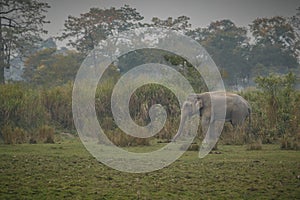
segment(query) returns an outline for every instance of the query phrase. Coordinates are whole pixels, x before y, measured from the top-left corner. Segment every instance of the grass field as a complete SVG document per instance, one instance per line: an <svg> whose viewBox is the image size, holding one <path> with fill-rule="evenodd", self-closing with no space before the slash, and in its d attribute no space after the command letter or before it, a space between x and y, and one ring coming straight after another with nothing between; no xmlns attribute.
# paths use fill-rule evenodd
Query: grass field
<svg viewBox="0 0 300 200"><path fill-rule="evenodd" d="M197 151L188 151L179 159L169 166L161 170L144 174L128 174L111 169L95 160L77 139L59 144L11 145L0 145L0 154L1 158L0 167L0 199L121 199L300 199L300 151L280 150L278 145L264 145L263 150L255 151L247 151L245 146L218 146L222 154L210 154L203 159L199 159ZM140 151L136 146L132 151Z"/></svg>

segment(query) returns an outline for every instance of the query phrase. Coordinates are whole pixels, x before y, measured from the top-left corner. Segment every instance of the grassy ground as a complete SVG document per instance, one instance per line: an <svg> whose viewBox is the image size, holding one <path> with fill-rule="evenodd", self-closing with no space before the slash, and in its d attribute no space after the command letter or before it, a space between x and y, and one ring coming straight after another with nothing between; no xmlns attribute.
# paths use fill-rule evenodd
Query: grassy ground
<svg viewBox="0 0 300 200"><path fill-rule="evenodd" d="M14 145L0 145L0 199L110 199L295 199L300 198L300 152L280 150L278 145L265 145L261 151L247 151L245 146L218 146L222 154L211 154L203 159L198 159L198 152L187 152L178 160L169 166L161 170L144 174L128 174L111 169L96 161L85 149L79 141L75 140L58 144ZM132 151L140 151L137 147Z"/></svg>

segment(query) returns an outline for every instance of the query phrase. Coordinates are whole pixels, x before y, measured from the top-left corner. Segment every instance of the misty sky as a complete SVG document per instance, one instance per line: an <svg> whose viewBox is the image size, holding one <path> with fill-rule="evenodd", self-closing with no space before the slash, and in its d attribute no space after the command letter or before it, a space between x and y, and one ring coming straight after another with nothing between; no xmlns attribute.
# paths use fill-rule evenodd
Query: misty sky
<svg viewBox="0 0 300 200"><path fill-rule="evenodd" d="M170 16L172 17L176 17L184 15L190 17L190 21L194 28L197 27L206 27L213 21L224 19L229 19L239 26L246 26L258 17L285 16L291 16L296 14L296 8L300 7L300 0L42 0L48 2L51 7L47 13L47 17L52 23L45 25L45 29L49 31L47 37L60 35L65 20L67 19L68 15L77 16L82 13L88 12L91 7L107 8L114 7L118 8L126 4L137 9L145 19L147 23L154 17L165 19Z"/></svg>

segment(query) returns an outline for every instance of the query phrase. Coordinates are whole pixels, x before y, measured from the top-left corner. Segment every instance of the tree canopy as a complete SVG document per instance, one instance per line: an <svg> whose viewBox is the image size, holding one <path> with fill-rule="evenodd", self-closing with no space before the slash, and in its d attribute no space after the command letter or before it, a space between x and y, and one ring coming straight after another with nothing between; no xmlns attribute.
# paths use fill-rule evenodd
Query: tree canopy
<svg viewBox="0 0 300 200"><path fill-rule="evenodd" d="M1 78L5 67L9 67L9 60L15 55L27 55L25 75L27 81L40 82L37 78L53 77L44 73L52 73L53 65L57 60L52 61L48 59L62 59L70 65L74 65L70 69L77 69L80 64L82 57L86 55L102 41L112 35L117 37L120 32L138 27L163 27L178 31L196 40L207 50L220 70L226 85L233 86L242 81L249 83L249 80L259 75L267 75L273 72L277 73L300 72L299 65L300 39L299 35L300 7L293 17L283 17L279 16L259 18L255 19L248 27L238 26L232 21L228 19L223 19L211 22L207 27L192 27L189 16L170 17L163 19L153 16L151 23L144 23L142 15L136 9L126 5L119 8L112 7L107 9L93 8L77 17L69 16L65 21L63 33L56 39L68 41L66 43L78 52L59 57L54 49L38 52L32 51L32 46L40 38L40 34L47 32L43 29L43 24L48 23L45 19L45 13L50 6L46 3L41 3L34 0L19 1L5 0L0 2L0 38L1 42L0 49ZM153 61L153 55L157 56L158 63L169 63L180 67L185 65L185 59L167 55L163 55L159 52L140 51L134 52L131 61L126 63L121 70L128 68L134 63ZM68 56L73 57L73 62L66 61ZM55 69L57 73L64 71ZM40 58L50 56L45 60ZM41 76L42 71L45 76Z"/></svg>
<svg viewBox="0 0 300 200"><path fill-rule="evenodd" d="M16 55L20 55L18 56L29 54L31 49L37 41L41 41L40 34L47 33L43 26L47 22L45 14L50 6L46 3L33 0L16 1L14 0L1 0L0 3L0 83L4 83L4 68L9 68L11 58Z"/></svg>
<svg viewBox="0 0 300 200"><path fill-rule="evenodd" d="M63 53L57 53L55 48L48 48L37 52L33 55L29 56L25 63L26 69L25 67L24 77L34 85L53 86L63 85L69 81L74 81L78 69L79 69L80 65L83 60L83 56L79 53L74 51L67 51Z"/></svg>
<svg viewBox="0 0 300 200"><path fill-rule="evenodd" d="M91 8L89 12L80 15L80 17L69 16L64 25L65 27L61 37L57 38L61 40L68 39L68 45L75 48L82 53L86 54L90 51L96 47L101 40L105 40L107 36L111 35L116 34L120 31L128 30L130 28L138 26L138 22L144 18L134 9L126 5L118 9L113 7L109 9Z"/></svg>

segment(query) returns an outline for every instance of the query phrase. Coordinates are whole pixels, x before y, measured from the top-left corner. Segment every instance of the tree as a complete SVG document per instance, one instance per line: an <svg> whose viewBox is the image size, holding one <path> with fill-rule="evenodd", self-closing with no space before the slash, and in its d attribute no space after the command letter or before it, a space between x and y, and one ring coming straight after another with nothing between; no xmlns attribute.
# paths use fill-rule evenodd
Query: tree
<svg viewBox="0 0 300 200"><path fill-rule="evenodd" d="M10 64L10 60L12 56L19 55L19 56L26 55L30 52L31 47L38 41L41 39L39 34L48 33L43 28L44 23L50 23L44 19L47 17L44 14L50 6L46 3L39 2L35 0L24 0L20 1L10 0L1 0L0 3L0 83L4 83L4 68L9 68Z"/></svg>
<svg viewBox="0 0 300 200"><path fill-rule="evenodd" d="M294 29L296 34L297 34L298 38L298 42L299 42L300 32L300 7L299 7L295 10L297 10L297 13L293 16L288 19L290 23Z"/></svg>
<svg viewBox="0 0 300 200"><path fill-rule="evenodd" d="M25 68L24 72L23 77L26 81L30 82L33 80L34 74L37 70L39 67L43 66L43 63L41 62L47 62L52 55L53 54L55 53L56 49L57 48L46 48L46 49L39 51L31 55L26 59L25 64Z"/></svg>
<svg viewBox="0 0 300 200"><path fill-rule="evenodd" d="M272 72L287 73L292 69L299 66L297 59L299 50L300 50L299 43L299 37L297 33L290 22L285 18L278 16L270 18L258 18L250 24L250 30L255 40L255 44L252 46L251 51L249 58L250 63L254 66L258 65L262 65L268 70L264 70L268 73Z"/></svg>
<svg viewBox="0 0 300 200"><path fill-rule="evenodd" d="M24 76L27 81L36 85L51 86L56 86L64 84L70 81L74 81L76 76L76 72L77 72L84 57L80 53L72 51L67 51L63 53L57 53L56 49L52 48L47 48L33 54L29 56L25 63L25 69Z"/></svg>
<svg viewBox="0 0 300 200"><path fill-rule="evenodd" d="M252 76L263 75L267 75L273 72L280 73L284 74L289 72L293 69L294 69L299 65L297 61L297 58L293 56L287 52L282 50L282 48L278 45L273 45L267 44L263 46L259 45L253 45L250 52L249 61L252 66Z"/></svg>
<svg viewBox="0 0 300 200"><path fill-rule="evenodd" d="M299 118L297 118L298 113L293 112L298 109L299 106L296 97L296 93L294 88L296 81L296 77L294 73L289 73L285 75L280 75L272 74L266 77L259 76L254 80L257 84L258 88L262 90L264 97L265 102L267 106L264 107L268 120L264 123L268 123L268 129L274 132L271 134L276 134L282 136L287 133L296 134L298 128Z"/></svg>
<svg viewBox="0 0 300 200"><path fill-rule="evenodd" d="M295 10L297 10L297 13L293 16L289 18L289 22L292 26L293 27L296 38L295 39L295 46L299 47L298 48L297 50L296 48L296 56L298 57L298 61L299 61L300 53L300 7L299 7Z"/></svg>
<svg viewBox="0 0 300 200"><path fill-rule="evenodd" d="M69 16L64 25L65 27L63 34L58 39L62 40L69 39L68 45L72 46L82 53L86 54L97 46L101 40L105 40L107 36L111 35L116 34L120 31L123 31L139 25L139 21L144 18L134 9L126 5L119 9L113 8L107 9L91 8L89 12L80 15L80 17Z"/></svg>
<svg viewBox="0 0 300 200"><path fill-rule="evenodd" d="M232 21L228 20L222 20L213 22L206 28L198 28L187 33L187 35L193 38L199 42L208 52L212 57L219 69L222 73L223 77L227 84L231 85L235 84L238 78L245 78L249 76L250 71L249 66L247 61L247 57L249 44L249 39L247 36L247 32L246 28L242 27L237 27Z"/></svg>
<svg viewBox="0 0 300 200"><path fill-rule="evenodd" d="M157 17L153 17L152 19L152 23L154 24L150 24L150 26L159 27L171 28L173 30L186 32L191 28L191 24L189 22L190 18L186 16L181 16L174 19L171 17L169 17L165 20L160 19Z"/></svg>
<svg viewBox="0 0 300 200"><path fill-rule="evenodd" d="M300 48L297 42L297 34L291 24L286 18L278 16L274 16L276 17L268 18L258 18L251 23L250 25L250 29L255 39L256 46L257 45L265 46L270 45L278 45L282 50L295 57L296 57L296 52L300 50Z"/></svg>

